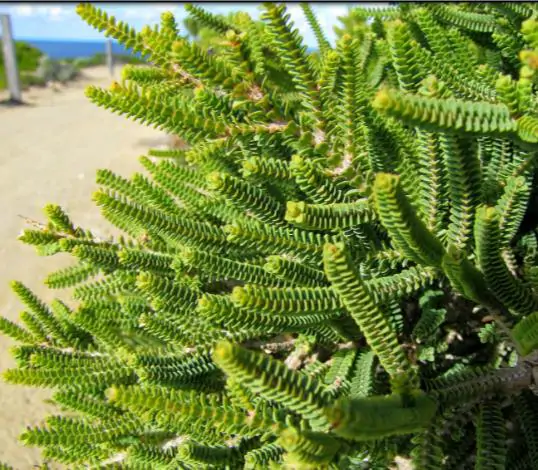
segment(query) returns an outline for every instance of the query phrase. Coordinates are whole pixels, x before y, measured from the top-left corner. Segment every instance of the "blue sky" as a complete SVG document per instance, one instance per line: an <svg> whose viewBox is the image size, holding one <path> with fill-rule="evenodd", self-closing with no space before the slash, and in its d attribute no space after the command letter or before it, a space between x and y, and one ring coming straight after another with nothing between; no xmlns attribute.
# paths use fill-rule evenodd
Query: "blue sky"
<svg viewBox="0 0 538 470"><path fill-rule="evenodd" d="M15 39L99 40L103 38L102 34L85 24L75 13L75 3L0 3L0 13L7 13L11 15L12 28ZM179 24L186 15L182 3L124 3L99 3L99 7L112 14L119 20L124 20L138 30L144 25L158 23L161 13L165 11L173 11ZM347 14L349 4L338 2L334 3L317 3L311 4L331 43L334 39L333 26L339 24L337 17ZM207 3L202 7L214 13L226 13L239 10L245 11L255 18L259 16L259 3ZM305 39L305 43L309 46L315 46L315 39L298 4L288 4L288 10L295 25L300 31ZM363 4L368 7L372 4Z"/></svg>

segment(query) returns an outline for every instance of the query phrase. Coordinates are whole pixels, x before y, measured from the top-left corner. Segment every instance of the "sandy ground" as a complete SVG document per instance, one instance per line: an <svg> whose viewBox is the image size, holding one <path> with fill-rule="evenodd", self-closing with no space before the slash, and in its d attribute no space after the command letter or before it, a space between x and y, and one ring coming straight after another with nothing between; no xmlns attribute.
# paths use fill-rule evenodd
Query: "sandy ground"
<svg viewBox="0 0 538 470"><path fill-rule="evenodd" d="M96 188L95 173L98 168L108 168L126 176L142 169L136 158L146 152L148 148L165 146L169 140L163 133L140 125L89 103L82 90L89 84L107 87L112 80L104 66L84 70L84 78L58 91L50 89L30 89L22 95L28 106L12 107L0 106L0 313L13 321L17 319L22 306L9 288L9 280L18 280L24 283L44 300L49 301L56 296L62 298L63 292L48 290L43 284L44 277L50 272L70 264L70 259L64 255L41 257L36 254L33 248L18 241L17 237L26 225L21 216L44 222L42 207L47 203L57 203L66 209L75 223L104 236L113 232L91 200L91 195ZM8 385L0 381L0 462L8 463L20 470L30 469L40 461L39 452L22 446L17 439L26 426L38 424L46 415L55 412L55 407L44 402L49 395L49 391ZM0 372L14 365L8 350L14 343L0 335ZM0 93L0 101L7 97Z"/></svg>

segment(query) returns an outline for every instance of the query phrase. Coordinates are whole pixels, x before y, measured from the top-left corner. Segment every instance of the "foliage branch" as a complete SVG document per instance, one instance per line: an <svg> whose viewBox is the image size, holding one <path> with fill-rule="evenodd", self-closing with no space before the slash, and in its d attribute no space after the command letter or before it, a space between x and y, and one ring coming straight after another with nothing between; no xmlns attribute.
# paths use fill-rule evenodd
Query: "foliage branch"
<svg viewBox="0 0 538 470"><path fill-rule="evenodd" d="M43 447L46 459L98 467L213 469L219 468L384 469L407 457L417 469L462 468L493 469L538 467L538 402L534 394L538 337L538 219L536 209L538 11L534 3L498 3L405 4L380 10L353 9L334 48L328 41L309 5L302 8L319 44L319 56L310 56L284 5L264 3L261 23L245 16L223 18L194 5L187 8L193 20L222 38L216 54L180 35L173 15L165 13L159 26L137 32L92 5L81 4L76 11L89 24L152 60L153 68L125 67L122 81L105 90L89 86L86 96L99 106L177 135L189 144L184 150L152 150L139 160L146 171L127 178L102 169L98 174L99 191L93 196L106 218L126 235L105 240L73 224L61 207L46 206L47 226L25 230L20 239L46 256L68 251L78 263L45 279L50 288L73 287L74 307L56 299L48 306L19 282L12 287L27 307L18 325L2 318L0 329L20 343L13 351L19 367L3 372L8 382L54 388L54 402L77 416L53 416L22 434L25 444Z"/></svg>

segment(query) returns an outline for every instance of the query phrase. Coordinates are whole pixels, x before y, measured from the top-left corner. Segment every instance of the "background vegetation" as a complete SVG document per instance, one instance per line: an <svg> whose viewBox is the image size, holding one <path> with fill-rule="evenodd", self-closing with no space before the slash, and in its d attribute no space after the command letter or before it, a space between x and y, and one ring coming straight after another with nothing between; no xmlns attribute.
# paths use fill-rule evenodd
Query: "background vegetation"
<svg viewBox="0 0 538 470"><path fill-rule="evenodd" d="M40 50L23 41L15 41L16 56L20 75L21 85L24 88L31 86L44 86L48 81L55 80L62 81L74 79L78 76L81 69L88 67L97 66L106 64L106 53L99 53L89 57L70 58L58 60L47 58L45 54ZM132 55L113 54L115 64L136 64L145 63L139 58ZM7 89L7 80L2 49L0 47L0 89Z"/></svg>

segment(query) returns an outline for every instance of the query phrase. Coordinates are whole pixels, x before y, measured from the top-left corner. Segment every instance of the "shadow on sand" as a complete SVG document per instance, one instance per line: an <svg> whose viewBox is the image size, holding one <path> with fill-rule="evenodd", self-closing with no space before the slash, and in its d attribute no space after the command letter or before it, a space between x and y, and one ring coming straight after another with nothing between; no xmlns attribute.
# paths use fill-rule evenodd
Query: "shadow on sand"
<svg viewBox="0 0 538 470"><path fill-rule="evenodd" d="M12 108L19 107L23 107L21 106L28 107L34 107L35 105L24 101L20 101L9 98L9 99L0 100L0 107L14 107Z"/></svg>

